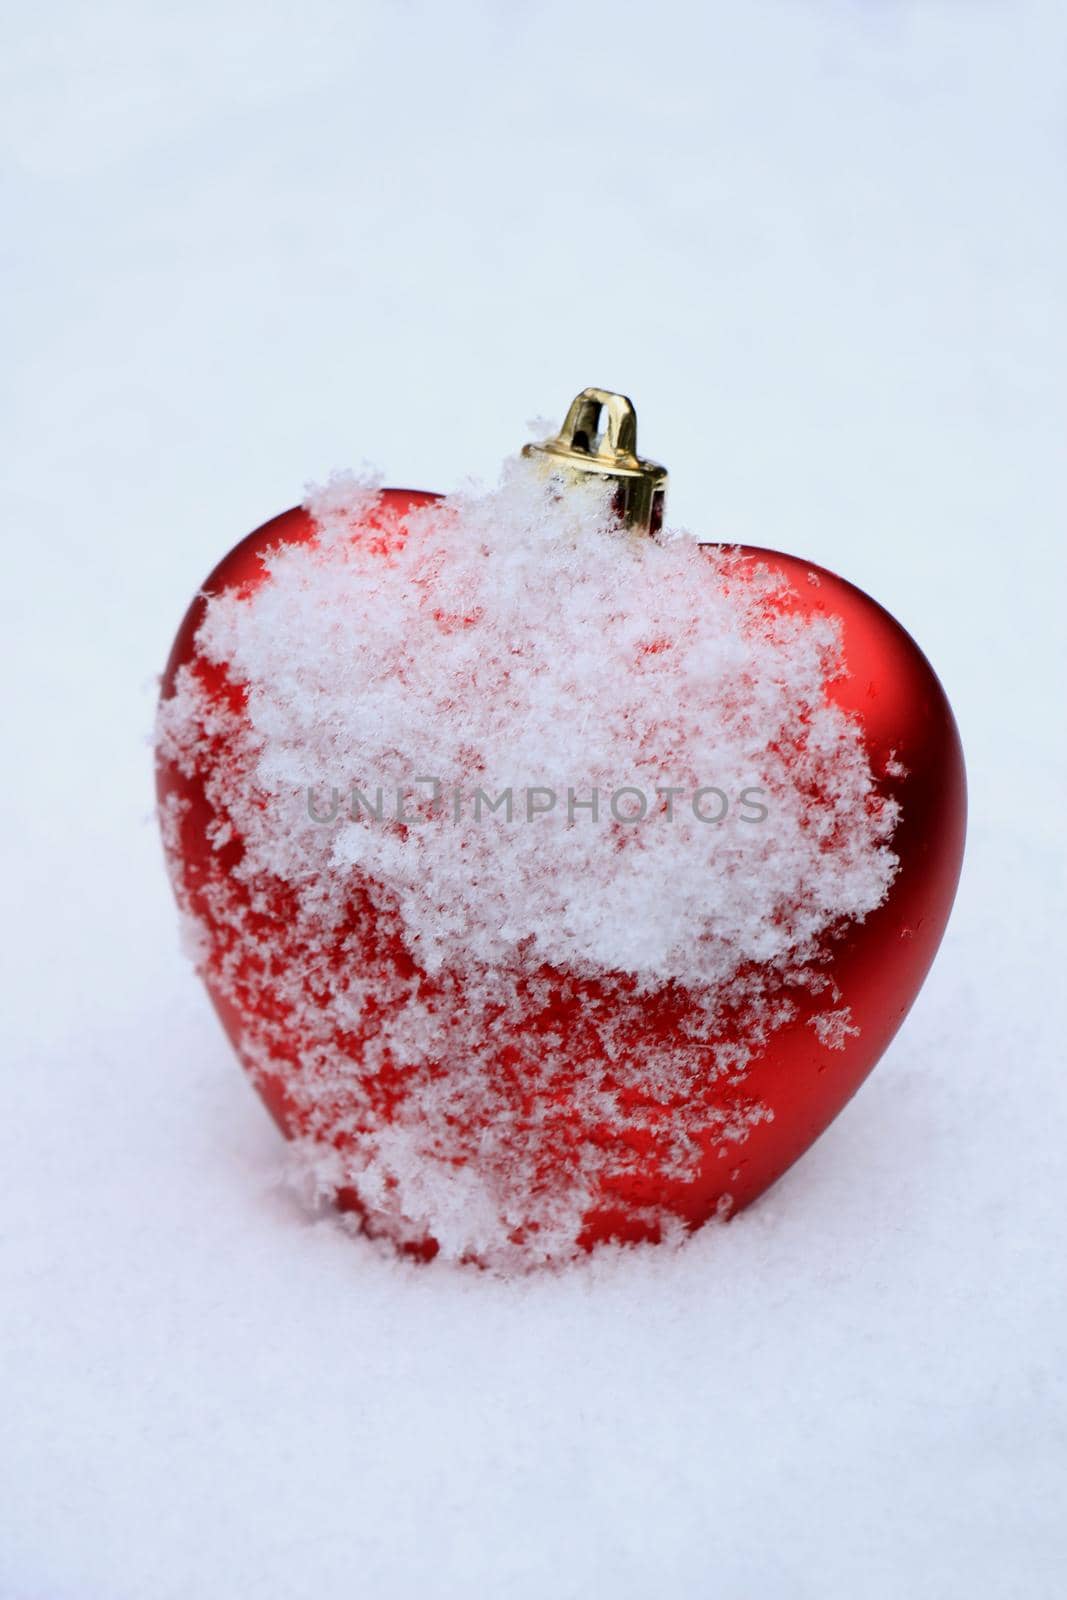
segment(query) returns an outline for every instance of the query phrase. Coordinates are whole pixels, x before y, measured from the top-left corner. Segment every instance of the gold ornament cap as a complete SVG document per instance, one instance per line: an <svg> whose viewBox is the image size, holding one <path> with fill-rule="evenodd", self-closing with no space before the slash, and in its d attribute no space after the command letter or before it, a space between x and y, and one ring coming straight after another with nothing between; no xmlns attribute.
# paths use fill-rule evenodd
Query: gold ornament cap
<svg viewBox="0 0 1067 1600"><path fill-rule="evenodd" d="M524 446L523 456L542 459L552 471L577 482L593 475L615 483L614 507L624 525L637 532L655 536L662 526L668 473L663 466L636 455L637 429L635 408L627 396L596 388L586 388L573 400L560 432L545 441Z"/></svg>

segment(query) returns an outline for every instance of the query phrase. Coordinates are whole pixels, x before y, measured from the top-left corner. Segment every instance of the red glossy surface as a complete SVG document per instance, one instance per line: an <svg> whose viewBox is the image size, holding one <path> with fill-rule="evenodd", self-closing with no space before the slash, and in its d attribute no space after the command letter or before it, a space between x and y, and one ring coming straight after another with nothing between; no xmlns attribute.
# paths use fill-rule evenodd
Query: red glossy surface
<svg viewBox="0 0 1067 1600"><path fill-rule="evenodd" d="M880 786L901 801L902 816L892 843L901 863L885 903L837 943L831 971L859 1031L837 1052L822 1047L808 1021L825 1002L798 994L796 1020L775 1034L740 1088L724 1083L711 1088L707 1104L720 1100L724 1109L760 1102L775 1114L753 1128L743 1146L728 1145L710 1131L693 1181L664 1183L651 1149L646 1169L630 1174L587 1215L582 1241L648 1236L649 1228L631 1209L653 1199L695 1225L712 1215L726 1194L734 1210L748 1204L778 1178L817 1138L871 1071L902 1022L936 953L955 894L966 826L964 768L955 722L938 680L916 644L882 607L848 582L795 558L760 549L744 552L784 574L793 586L795 609L828 613L840 619L849 676L829 687L831 697L861 718L873 771L881 777L891 756L906 770L900 777L885 776ZM314 529L306 513L298 508L272 520L238 544L207 579L204 591L252 590L264 577L259 555L268 545L309 539ZM206 804L200 777L184 778L172 766L160 766L160 798L176 792L189 802L178 845L179 869L195 904L198 883L219 865L205 838ZM204 602L198 595L178 630L161 690L168 697L178 666L191 661ZM282 1076L259 1084L265 1101L284 1133L296 1131ZM221 996L208 968L207 985L225 1027L239 1053L244 1021L241 1006ZM354 900L352 935L380 960L371 911ZM535 1025L569 1030L576 1025L574 997L564 1000L562 988L557 1002ZM646 1007L641 1027L669 1031L678 1020L666 1003ZM436 497L415 491L385 490L390 505L401 513ZM271 925L275 936L285 923L284 893L279 891ZM285 1017L276 1018L280 1054L285 1055ZM356 1196L343 1192L339 1203L358 1209ZM415 1253L433 1254L435 1242L428 1240ZM500 1047L533 1048L528 1039ZM411 962L399 947L390 958ZM220 680L218 694L234 693ZM289 1039L294 1059L300 1041Z"/></svg>

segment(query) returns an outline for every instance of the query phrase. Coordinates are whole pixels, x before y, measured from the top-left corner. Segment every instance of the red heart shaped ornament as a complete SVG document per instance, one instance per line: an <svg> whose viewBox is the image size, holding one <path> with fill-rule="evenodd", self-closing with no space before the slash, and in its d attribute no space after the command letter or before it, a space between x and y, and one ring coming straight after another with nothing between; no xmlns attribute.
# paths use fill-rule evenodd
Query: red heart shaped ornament
<svg viewBox="0 0 1067 1600"><path fill-rule="evenodd" d="M556 504L580 503L586 477L614 497L590 549L624 564L629 589L589 581L565 529L553 546L550 604L542 594L545 661L522 609L545 567L523 566L509 605L511 665L492 654L504 634L475 578L448 586L448 551L465 512L431 494L393 489L327 492L328 506L287 511L242 540L213 571L180 624L162 684L157 788L168 864L202 975L226 1031L280 1129L310 1155L319 1184L368 1229L421 1258L438 1253L503 1266L564 1259L605 1240L655 1240L750 1204L813 1143L878 1062L917 994L941 940L959 877L965 822L965 774L955 720L934 672L912 639L877 602L841 578L787 554L712 546L646 560L635 544L659 545L664 474L636 456L631 407L619 398L587 390L537 460ZM396 751L390 778L408 773L408 811L378 802L362 750L391 751L425 710L428 740L454 715L455 767L484 789L512 775L486 771L486 750L529 745L531 727L596 720L603 708L643 774L671 753L684 768L674 796L633 826L641 784L616 771L631 796L548 818L546 772L523 774L541 796L528 816L460 816L432 773L409 771L420 747ZM675 726L669 697L693 705L710 644L659 600L658 584L738 610L738 644L708 691L709 714ZM800 914L773 899L757 914L763 876L784 873L790 851L826 879L845 852L883 877L851 916L821 887ZM752 740L764 702L771 736L755 760L748 805L716 786L717 717L736 751ZM320 601L344 585L392 664L373 682L340 610ZM555 622L578 595L590 700L562 672ZM816 646L824 666L818 694L793 707L790 674L759 665ZM699 850L690 867L666 811L673 805ZM339 810L321 786L323 751L334 751ZM844 760L864 760L867 777L834 787ZM690 639L688 665L670 677L682 634ZM556 849L568 896L551 900ZM318 685L310 697L285 688L305 673ZM448 684L424 676L437 649ZM722 794L734 815L716 833L717 809ZM643 923L665 930L649 956ZM789 831L774 820L777 797L789 809ZM539 908L524 925L525 883ZM721 895L702 922L700 894Z"/></svg>

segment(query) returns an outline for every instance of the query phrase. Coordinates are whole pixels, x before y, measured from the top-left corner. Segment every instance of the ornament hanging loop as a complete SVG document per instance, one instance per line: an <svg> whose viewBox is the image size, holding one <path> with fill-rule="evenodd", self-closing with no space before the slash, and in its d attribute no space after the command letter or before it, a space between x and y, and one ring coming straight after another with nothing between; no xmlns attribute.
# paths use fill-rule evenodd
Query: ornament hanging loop
<svg viewBox="0 0 1067 1600"><path fill-rule="evenodd" d="M554 473L575 482L594 476L614 483L614 506L621 522L635 532L654 536L662 526L667 474L663 466L638 456L635 406L626 396L596 388L586 388L573 400L560 432L543 442L525 445L522 455L539 460Z"/></svg>

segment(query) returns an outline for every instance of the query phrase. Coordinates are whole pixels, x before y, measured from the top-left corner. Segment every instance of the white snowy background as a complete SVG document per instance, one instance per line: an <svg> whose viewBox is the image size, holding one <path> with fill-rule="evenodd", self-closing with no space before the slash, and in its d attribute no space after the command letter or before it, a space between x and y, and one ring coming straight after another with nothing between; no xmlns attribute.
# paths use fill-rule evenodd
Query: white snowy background
<svg viewBox="0 0 1067 1600"><path fill-rule="evenodd" d="M682 1597L705 1600L1059 1597L1067 1589L1064 1245L1063 802L1067 12L1058 0L800 0L654 5L187 0L181 5L102 3L8 7L4 24L3 479L4 818L0 1592L3 1600L339 1600L343 1597ZM624 1255L530 1282L396 1263L305 1214L277 1183L279 1143L181 954L154 826L147 735L156 676L188 598L224 549L336 466L372 461L395 483L449 489L471 472L490 480L533 416L555 414L586 383L625 389L637 400L643 448L671 466L671 517L713 536L783 547L835 568L883 600L929 653L958 711L973 789L969 850L958 905L937 965L896 1044L858 1097L808 1156L751 1212L674 1253Z"/></svg>

